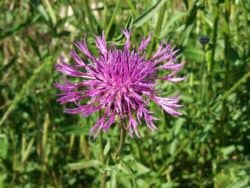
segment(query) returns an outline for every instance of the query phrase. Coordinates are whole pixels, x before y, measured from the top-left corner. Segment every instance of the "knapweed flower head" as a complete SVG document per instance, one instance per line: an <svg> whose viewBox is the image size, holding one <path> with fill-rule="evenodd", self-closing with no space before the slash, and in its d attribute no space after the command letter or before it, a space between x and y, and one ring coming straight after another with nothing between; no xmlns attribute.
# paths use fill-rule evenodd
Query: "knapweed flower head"
<svg viewBox="0 0 250 188"><path fill-rule="evenodd" d="M128 131L131 136L135 135L139 136L138 126L144 121L147 126L152 130L157 129L153 121L157 119L149 109L149 103L152 101L162 108L169 114L173 116L177 116L181 114L178 110L182 106L178 104L180 97L161 97L156 89L157 80L163 81L176 82L183 80L183 77L177 77L177 73L182 69L184 63L177 63L176 50L168 44L161 44L156 51L151 57L147 58L145 50L150 42L150 35L142 40L137 49L131 47L131 42L130 38L131 32L127 30L123 30L126 40L123 48L119 49L112 47L108 47L103 32L101 37L96 37L96 46L100 54L96 57L91 53L87 46L86 40L79 41L75 43L76 48L85 56L86 61L80 57L75 50L71 50L71 56L75 64L70 64L66 63L64 58L60 58L59 62L56 65L56 69L60 72L68 76L77 78L75 82L67 80L63 84L57 83L56 86L61 92L57 101L62 104L71 103L74 107L64 109L67 114L81 114L84 116L88 116L96 112L101 111L102 116L96 122L90 130L91 135L95 136L102 130L107 131L116 121L123 122L122 127ZM159 72L165 72L164 76L160 76Z"/></svg>

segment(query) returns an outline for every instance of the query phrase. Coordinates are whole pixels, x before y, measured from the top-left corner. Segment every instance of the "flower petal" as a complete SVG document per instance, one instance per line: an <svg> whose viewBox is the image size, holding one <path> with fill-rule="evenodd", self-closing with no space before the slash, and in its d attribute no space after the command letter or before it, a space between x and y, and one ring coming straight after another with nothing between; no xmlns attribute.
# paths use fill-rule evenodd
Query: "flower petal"
<svg viewBox="0 0 250 188"><path fill-rule="evenodd" d="M125 50L129 50L130 46L130 36L131 34L129 30L125 29L122 31L126 38L126 41L124 47Z"/></svg>
<svg viewBox="0 0 250 188"><path fill-rule="evenodd" d="M167 98L159 97L156 96L152 97L152 100L157 104L163 108L167 113L174 116L178 116L182 114L181 113L177 111L177 110L182 106L177 104L179 101L179 97Z"/></svg>
<svg viewBox="0 0 250 188"><path fill-rule="evenodd" d="M145 48L146 50L146 48L150 42L152 34L148 34L150 35L146 38L145 38L142 40L138 49L139 52L142 52Z"/></svg>
<svg viewBox="0 0 250 188"><path fill-rule="evenodd" d="M105 36L104 32L102 32L102 37L96 37L96 45L99 50L104 57L106 58L107 56L107 50Z"/></svg>

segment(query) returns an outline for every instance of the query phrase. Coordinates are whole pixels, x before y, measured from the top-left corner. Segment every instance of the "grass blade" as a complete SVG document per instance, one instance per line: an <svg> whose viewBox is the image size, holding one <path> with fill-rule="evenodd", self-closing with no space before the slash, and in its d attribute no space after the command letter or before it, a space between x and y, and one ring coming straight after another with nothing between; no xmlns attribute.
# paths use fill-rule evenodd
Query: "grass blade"
<svg viewBox="0 0 250 188"><path fill-rule="evenodd" d="M135 19L134 24L135 27L139 27L141 26L156 14L160 8L164 5L165 0L158 0L154 5L143 13L139 17Z"/></svg>
<svg viewBox="0 0 250 188"><path fill-rule="evenodd" d="M3 124L10 114L16 107L21 100L22 99L27 95L27 92L32 85L33 85L35 80L40 73L41 72L45 69L52 66L54 61L53 62L53 58L49 56L44 61L38 68L36 68L33 74L27 81L23 86L20 92L16 95L14 99L7 110L2 117L0 121L0 127Z"/></svg>

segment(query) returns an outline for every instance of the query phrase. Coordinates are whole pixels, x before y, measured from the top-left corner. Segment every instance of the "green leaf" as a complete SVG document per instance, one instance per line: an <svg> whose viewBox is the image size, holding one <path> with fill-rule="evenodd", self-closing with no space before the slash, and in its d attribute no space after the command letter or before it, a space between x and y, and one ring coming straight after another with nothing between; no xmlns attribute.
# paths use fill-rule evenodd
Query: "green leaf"
<svg viewBox="0 0 250 188"><path fill-rule="evenodd" d="M189 8L189 4L188 0L183 0L184 3L187 10Z"/></svg>
<svg viewBox="0 0 250 188"><path fill-rule="evenodd" d="M83 161L72 163L70 163L66 166L71 170L79 170L89 168L91 167L95 168L99 167L102 163L98 160L89 160L87 161Z"/></svg>
<svg viewBox="0 0 250 188"><path fill-rule="evenodd" d="M111 172L110 177L111 175L110 181L107 182L107 187L112 188L116 188L117 186L117 170L115 169L114 168Z"/></svg>
<svg viewBox="0 0 250 188"><path fill-rule="evenodd" d="M2 173L4 174L2 174L1 172L0 177L0 188L4 188L5 186L4 182L7 177L7 174Z"/></svg>
<svg viewBox="0 0 250 188"><path fill-rule="evenodd" d="M221 148L221 151L224 156L227 156L234 152L236 148L235 145L230 145L232 146L226 146L228 147Z"/></svg>
<svg viewBox="0 0 250 188"><path fill-rule="evenodd" d="M54 26L56 23L56 15L49 0L45 0L41 2L45 3L44 4L45 7L46 5L46 7L48 14L50 17L53 24Z"/></svg>
<svg viewBox="0 0 250 188"><path fill-rule="evenodd" d="M176 123L174 127L174 134L177 135L180 133L184 120L183 118L179 118L176 122Z"/></svg>
<svg viewBox="0 0 250 188"><path fill-rule="evenodd" d="M108 152L109 152L111 147L111 146L109 138L104 148L103 155L106 156L107 156Z"/></svg>
<svg viewBox="0 0 250 188"><path fill-rule="evenodd" d="M120 5L120 0L116 0L116 4L114 9L113 12L112 16L111 17L108 25L105 31L106 36L108 36L113 23L116 15L118 12Z"/></svg>
<svg viewBox="0 0 250 188"><path fill-rule="evenodd" d="M170 20L168 20L164 27L162 29L160 33L160 38L162 38L166 36L170 31L171 33L171 29L177 21L181 20L185 15L186 17L186 13L180 12L174 12L176 13L172 16L171 16Z"/></svg>
<svg viewBox="0 0 250 188"><path fill-rule="evenodd" d="M236 182L228 186L228 188L249 188L249 177L245 177L244 179L240 179Z"/></svg>
<svg viewBox="0 0 250 188"><path fill-rule="evenodd" d="M76 126L64 127L63 127L57 130L58 131L59 131L66 135L85 135L87 134L89 130L89 126L83 125L85 126L74 125Z"/></svg>
<svg viewBox="0 0 250 188"><path fill-rule="evenodd" d="M179 184L175 182L167 182L169 183L165 183L161 185L161 188L170 188L179 187Z"/></svg>
<svg viewBox="0 0 250 188"><path fill-rule="evenodd" d="M175 138L170 144L169 149L169 153L172 155L174 155L176 151L178 143L178 142Z"/></svg>
<svg viewBox="0 0 250 188"><path fill-rule="evenodd" d="M151 171L149 168L139 162L136 162L134 167L136 167L134 168L138 171L138 175L140 175L148 173Z"/></svg>
<svg viewBox="0 0 250 188"><path fill-rule="evenodd" d="M38 11L44 19L48 22L50 20L48 15L45 9L42 5L39 5L37 9Z"/></svg>
<svg viewBox="0 0 250 188"><path fill-rule="evenodd" d="M185 28L186 26L186 28L190 25L194 23L196 19L195 20L199 7L197 5L198 0L196 0L193 4L193 5L186 20Z"/></svg>
<svg viewBox="0 0 250 188"><path fill-rule="evenodd" d="M0 158L6 158L8 149L8 140L6 136L7 135L1 134L0 135Z"/></svg>
<svg viewBox="0 0 250 188"><path fill-rule="evenodd" d="M203 54L204 54L202 50L203 49L192 47L186 46L183 52L183 53L186 59L187 58L189 60L197 62L202 62L203 60Z"/></svg>
<svg viewBox="0 0 250 188"><path fill-rule="evenodd" d="M135 19L134 24L135 27L139 27L141 26L156 14L158 11L163 5L165 1L166 0L158 0L154 5L143 13L137 18Z"/></svg>

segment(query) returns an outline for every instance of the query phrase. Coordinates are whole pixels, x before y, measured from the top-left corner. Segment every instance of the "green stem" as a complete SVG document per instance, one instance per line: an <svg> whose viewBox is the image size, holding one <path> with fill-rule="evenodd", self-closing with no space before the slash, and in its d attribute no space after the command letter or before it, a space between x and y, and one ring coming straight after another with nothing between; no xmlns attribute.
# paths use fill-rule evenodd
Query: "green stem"
<svg viewBox="0 0 250 188"><path fill-rule="evenodd" d="M122 125L120 128L120 137L118 147L116 149L114 157L116 159L118 159L120 153L124 144L126 134L125 136L126 131L125 133L125 129Z"/></svg>
<svg viewBox="0 0 250 188"><path fill-rule="evenodd" d="M225 6L226 11L225 12L226 27L225 30L226 32L224 36L224 42L225 48L224 52L225 64L225 76L223 86L224 84L224 89L227 90L229 86L230 67L229 49L230 45L230 40L229 42L230 34L230 17L231 7L230 0L227 0ZM222 105L221 122L221 131L220 129L221 137L221 141L223 145L224 143L224 126L226 122L228 119L228 108L226 102L227 101L223 99L222 101Z"/></svg>
<svg viewBox="0 0 250 188"><path fill-rule="evenodd" d="M157 21L154 34L154 37L150 47L150 53L148 54L151 54L153 49L154 49L156 42L156 37L159 36L160 36L161 29L162 27L165 14L166 10L166 3L164 3L160 10Z"/></svg>
<svg viewBox="0 0 250 188"><path fill-rule="evenodd" d="M120 4L120 0L117 0L116 3L115 8L112 15L109 23L105 31L106 36L108 36L113 23L116 15L118 11Z"/></svg>
<svg viewBox="0 0 250 188"><path fill-rule="evenodd" d="M104 167L105 165L105 159L103 153L103 136L101 131L99 136L100 148L100 160L103 164ZM105 188L106 186L106 177L107 175L105 169L104 172L102 172L100 183L100 186L101 188Z"/></svg>
<svg viewBox="0 0 250 188"><path fill-rule="evenodd" d="M50 2L49 0L43 0L43 3L47 9L49 15L53 24L54 27L56 23L57 22L55 12L54 12Z"/></svg>
<svg viewBox="0 0 250 188"><path fill-rule="evenodd" d="M215 57L216 45L217 37L218 23L219 19L218 8L216 5L215 10L215 16L213 26L212 44L211 60L210 71L213 72L213 70L215 62Z"/></svg>
<svg viewBox="0 0 250 188"><path fill-rule="evenodd" d="M206 80L207 82L206 76L207 72L206 74L206 51L205 47L206 48L204 44L203 46L203 55L202 70L202 80L201 85L202 83L201 88L201 99L202 105L205 105L206 103L206 88L207 90L206 83L207 85Z"/></svg>
<svg viewBox="0 0 250 188"><path fill-rule="evenodd" d="M107 23L108 17L107 19L108 13L108 4L107 0L104 1L103 17L103 19L102 23L103 21L102 27L105 28L107 27Z"/></svg>
<svg viewBox="0 0 250 188"><path fill-rule="evenodd" d="M86 14L89 24L91 31L94 32L94 26L92 21L92 17L93 17L90 10L89 5L89 1L88 0L84 0L84 10Z"/></svg>
<svg viewBox="0 0 250 188"><path fill-rule="evenodd" d="M207 70L207 84L208 92L210 93L209 96L208 100L210 100L214 95L212 85L213 85L214 71L213 73L215 62L215 55L217 39L218 23L219 19L218 6L216 6L214 12L215 15L213 23L212 43L211 56L210 60L208 60Z"/></svg>
<svg viewBox="0 0 250 188"><path fill-rule="evenodd" d="M160 10L158 17L158 18L155 30L155 34L157 37L160 33L162 26L166 10L166 4L165 2Z"/></svg>

